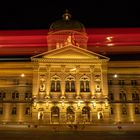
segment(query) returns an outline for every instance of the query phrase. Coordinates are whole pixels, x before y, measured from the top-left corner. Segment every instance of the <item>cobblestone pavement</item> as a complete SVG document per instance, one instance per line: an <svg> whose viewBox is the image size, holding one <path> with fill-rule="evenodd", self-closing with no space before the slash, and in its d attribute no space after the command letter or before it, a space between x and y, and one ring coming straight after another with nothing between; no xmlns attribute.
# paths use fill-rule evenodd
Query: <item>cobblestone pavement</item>
<svg viewBox="0 0 140 140"><path fill-rule="evenodd" d="M14 139L23 140L139 140L140 138L140 132L138 131L99 131L63 131L43 131L39 129L34 129L36 130L31 129L27 130L23 129L12 130L7 129L9 130L0 130L0 140L16 140Z"/></svg>

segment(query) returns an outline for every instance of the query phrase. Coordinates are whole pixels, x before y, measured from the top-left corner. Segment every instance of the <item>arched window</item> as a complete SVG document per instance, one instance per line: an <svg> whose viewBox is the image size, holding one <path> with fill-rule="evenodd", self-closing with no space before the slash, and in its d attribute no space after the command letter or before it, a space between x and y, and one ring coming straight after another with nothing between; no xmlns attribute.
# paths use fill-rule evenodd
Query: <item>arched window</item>
<svg viewBox="0 0 140 140"><path fill-rule="evenodd" d="M80 92L90 92L90 81L89 77L88 77L85 75L81 77L80 80Z"/></svg>
<svg viewBox="0 0 140 140"><path fill-rule="evenodd" d="M109 99L110 101L114 101L114 94L113 93L109 93Z"/></svg>
<svg viewBox="0 0 140 140"><path fill-rule="evenodd" d="M74 122L75 118L74 106L73 108L73 106L69 106L67 109L67 121L70 122Z"/></svg>
<svg viewBox="0 0 140 140"><path fill-rule="evenodd" d="M73 106L69 106L67 109L67 114L74 114L74 107Z"/></svg>
<svg viewBox="0 0 140 140"><path fill-rule="evenodd" d="M60 77L59 77L56 75L54 75L51 79L51 92L60 92L61 90L61 86Z"/></svg>
<svg viewBox="0 0 140 140"><path fill-rule="evenodd" d="M71 75L70 75L66 78L65 83L65 91L68 92L75 92L75 77Z"/></svg>
<svg viewBox="0 0 140 140"><path fill-rule="evenodd" d="M83 119L87 120L88 122L90 119L90 107L89 106L85 106L84 108L83 106L82 113Z"/></svg>
<svg viewBox="0 0 140 140"><path fill-rule="evenodd" d="M59 122L59 111L60 113L59 107L55 106L54 105L51 109L51 121L54 122Z"/></svg>
<svg viewBox="0 0 140 140"><path fill-rule="evenodd" d="M58 117L59 117L59 107L55 106L54 105L51 109L51 116Z"/></svg>
<svg viewBox="0 0 140 140"><path fill-rule="evenodd" d="M135 102L139 101L139 94L135 91L136 92L132 93L132 101L137 101Z"/></svg>

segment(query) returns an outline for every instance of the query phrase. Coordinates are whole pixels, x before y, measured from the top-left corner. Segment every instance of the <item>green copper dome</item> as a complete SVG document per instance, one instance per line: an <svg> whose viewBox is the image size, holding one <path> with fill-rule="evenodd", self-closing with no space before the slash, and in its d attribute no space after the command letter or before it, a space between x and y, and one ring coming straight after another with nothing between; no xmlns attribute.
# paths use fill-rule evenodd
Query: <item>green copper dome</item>
<svg viewBox="0 0 140 140"><path fill-rule="evenodd" d="M86 32L85 29L84 25L78 21L74 20L71 19L71 15L69 14L67 10L66 11L63 15L62 17L64 17L60 20L58 20L52 23L49 30L51 33L51 31L54 32L52 31L67 30L74 30L80 32Z"/></svg>

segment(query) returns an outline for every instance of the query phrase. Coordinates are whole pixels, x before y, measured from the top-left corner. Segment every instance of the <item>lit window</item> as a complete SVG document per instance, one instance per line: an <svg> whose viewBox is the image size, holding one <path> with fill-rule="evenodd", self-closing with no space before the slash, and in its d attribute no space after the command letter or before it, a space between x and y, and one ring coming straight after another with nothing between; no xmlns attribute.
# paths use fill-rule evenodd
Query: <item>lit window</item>
<svg viewBox="0 0 140 140"><path fill-rule="evenodd" d="M65 91L68 92L75 92L75 78L71 75L70 75L66 78L65 85Z"/></svg>
<svg viewBox="0 0 140 140"><path fill-rule="evenodd" d="M60 92L61 90L61 85L60 78L56 75L52 77L51 80L51 92Z"/></svg>
<svg viewBox="0 0 140 140"><path fill-rule="evenodd" d="M89 77L88 77L85 75L81 77L80 80L80 92L90 92L90 82Z"/></svg>

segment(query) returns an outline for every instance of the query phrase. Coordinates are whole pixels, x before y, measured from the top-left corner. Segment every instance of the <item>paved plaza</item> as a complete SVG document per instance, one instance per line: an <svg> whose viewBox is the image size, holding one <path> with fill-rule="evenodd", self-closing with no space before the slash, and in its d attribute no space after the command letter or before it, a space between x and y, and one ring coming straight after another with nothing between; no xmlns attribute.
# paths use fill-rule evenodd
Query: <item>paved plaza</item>
<svg viewBox="0 0 140 140"><path fill-rule="evenodd" d="M139 140L140 138L140 126L136 125L129 125L119 126L119 129L118 126L87 126L81 127L83 126L76 126L78 127L72 126L64 126L58 127L57 125L51 126L36 126L38 127L31 126L29 127L25 125L6 125L2 126L1 124L0 129L0 140L16 140L14 139L23 140L32 140L30 139L37 140L56 140L54 139L61 140L79 140L77 139L82 140L106 140L130 140L128 139ZM86 129L84 128L85 127L86 127Z"/></svg>

